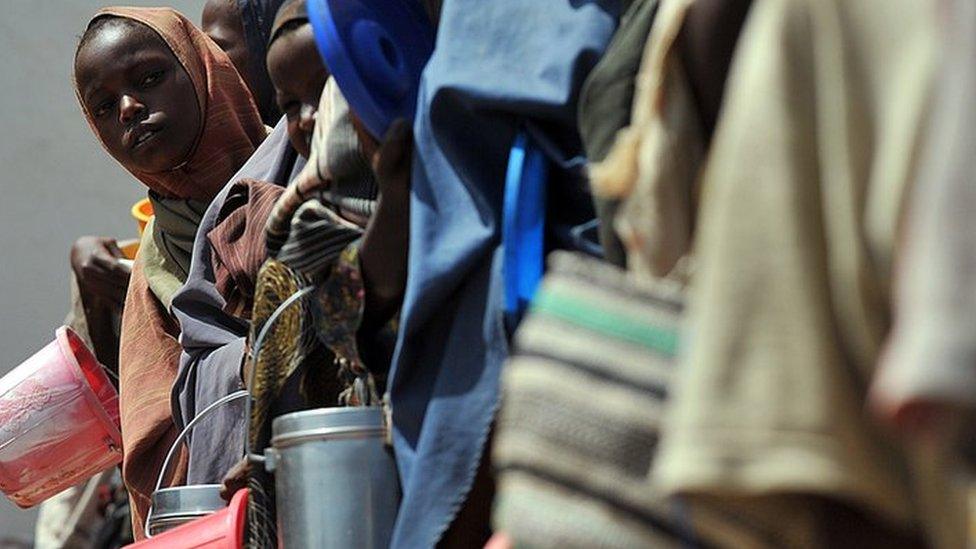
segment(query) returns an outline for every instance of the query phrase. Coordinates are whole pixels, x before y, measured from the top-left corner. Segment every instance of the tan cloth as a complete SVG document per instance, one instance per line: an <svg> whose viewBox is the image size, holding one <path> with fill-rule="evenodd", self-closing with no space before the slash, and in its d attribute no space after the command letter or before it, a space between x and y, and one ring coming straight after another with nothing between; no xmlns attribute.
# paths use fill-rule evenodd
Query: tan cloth
<svg viewBox="0 0 976 549"><path fill-rule="evenodd" d="M976 213L976 1L960 0L955 2L952 18L955 26L941 84L933 126L906 223L905 252L899 263L896 291L896 317L885 360L874 387L893 407L919 400L938 401L976 409L976 248L976 232L973 225Z"/></svg>
<svg viewBox="0 0 976 549"><path fill-rule="evenodd" d="M667 276L690 250L698 180L705 148L699 117L676 42L689 8L696 0L662 0L645 49L641 68L637 77L631 126L619 132L616 142L606 160L591 167L594 192L603 197L624 199L616 217L615 228L626 249L628 267L635 272L659 276Z"/></svg>
<svg viewBox="0 0 976 549"><path fill-rule="evenodd" d="M109 485L115 471L114 468L96 475L85 482L64 491L44 501L40 506L34 536L34 549L83 549L92 547L96 535L105 521L100 509L100 488Z"/></svg>
<svg viewBox="0 0 976 549"><path fill-rule="evenodd" d="M154 237L155 227L155 218L151 218L147 224L140 244L139 259L143 266L143 271L149 287L160 302L164 310L169 310L174 295L182 287L183 282L177 274L181 272L178 266L159 247Z"/></svg>
<svg viewBox="0 0 976 549"><path fill-rule="evenodd" d="M165 456L179 434L171 416L170 399L173 381L176 377L181 350L178 325L151 289L144 258L153 256L150 238L144 240L133 269L123 315L123 323L120 340L120 411L123 442L123 479L129 493L132 510L133 532L137 539L141 539L152 494ZM180 485L185 479L187 459L185 449L179 452L164 480L164 486Z"/></svg>
<svg viewBox="0 0 976 549"><path fill-rule="evenodd" d="M893 525L921 529L935 547L964 547L961 508L947 482L948 471L935 456L915 456L893 445L864 413L865 393L889 324L889 283L903 198L913 173L939 51L934 0L757 0L742 36L704 178L696 247L696 270L690 298L688 345L673 392L654 480L668 492L743 497L783 494L817 494L852 504Z"/></svg>

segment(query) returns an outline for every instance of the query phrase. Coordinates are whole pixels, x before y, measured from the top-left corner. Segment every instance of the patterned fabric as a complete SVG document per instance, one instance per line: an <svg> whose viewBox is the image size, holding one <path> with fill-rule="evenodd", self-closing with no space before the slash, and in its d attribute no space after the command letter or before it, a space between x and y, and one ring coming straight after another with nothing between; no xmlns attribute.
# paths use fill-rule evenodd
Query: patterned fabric
<svg viewBox="0 0 976 549"><path fill-rule="evenodd" d="M264 226L271 210L284 188L275 184L253 180L243 180L235 183L219 211L217 224L207 235L212 247L212 263L216 278L216 288L226 301L225 310L241 318L250 319L257 274L266 257Z"/></svg>
<svg viewBox="0 0 976 549"><path fill-rule="evenodd" d="M514 352L503 375L503 404L496 429L494 458L499 484L495 516L496 527L509 534L518 547L674 547L686 536L662 497L649 486L648 479L658 437L659 421L667 394L679 341L678 324L683 306L681 288L663 283L652 286L634 283L621 270L585 257L558 252L551 256L550 271L516 335Z"/></svg>
<svg viewBox="0 0 976 549"><path fill-rule="evenodd" d="M194 86L203 119L199 136L186 159L170 171L155 174L130 170L133 175L157 194L164 197L203 200L209 202L253 152L267 134L251 95L229 58L219 47L180 13L170 8L144 8L112 7L100 10L92 20L107 16L121 17L141 23L156 31L173 52L179 62L186 70ZM78 97L93 130L92 117Z"/></svg>
<svg viewBox="0 0 976 549"><path fill-rule="evenodd" d="M335 81L329 78L322 94L312 141L311 156L305 168L282 195L268 221L267 232L268 253L318 286L314 300L315 324L319 339L334 354L339 373L347 389L340 399L343 403L357 404L367 396L372 401L378 401L375 381L369 377L357 344L357 334L362 319L364 292L358 261L358 242L375 208L378 189L370 164L362 152L361 142L353 123L353 116ZM389 326L378 339L389 339ZM368 381L357 385L356 379Z"/></svg>
<svg viewBox="0 0 976 549"><path fill-rule="evenodd" d="M346 388L340 398L340 403L352 405L378 401L375 385L360 357L357 342L357 334L362 318L364 295L363 284L358 262L358 243L363 231L340 218L315 198L301 205L292 220L289 237L276 258L317 287L314 293L315 330L319 339L334 355L334 361L340 379ZM365 385L355 381L364 379Z"/></svg>
<svg viewBox="0 0 976 549"><path fill-rule="evenodd" d="M345 220L363 228L374 212L378 189L370 163L363 153L360 139L353 124L353 116L347 103L333 79L329 78L323 90L316 116L316 124L313 133L310 157L303 170L288 187L269 218L267 236L269 255L276 256L288 237L293 217L300 206L311 198L318 198L320 203L330 208Z"/></svg>

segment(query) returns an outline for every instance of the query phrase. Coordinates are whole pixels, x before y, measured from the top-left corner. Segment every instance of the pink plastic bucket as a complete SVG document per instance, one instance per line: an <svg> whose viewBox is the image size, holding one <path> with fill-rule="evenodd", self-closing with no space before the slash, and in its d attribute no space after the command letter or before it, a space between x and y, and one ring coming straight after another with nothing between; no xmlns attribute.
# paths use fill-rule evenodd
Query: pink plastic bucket
<svg viewBox="0 0 976 549"><path fill-rule="evenodd" d="M60 327L53 341L0 379L0 488L14 503L23 508L30 507L120 462L122 458L119 425L118 394L93 354L73 331L66 327Z"/></svg>
<svg viewBox="0 0 976 549"><path fill-rule="evenodd" d="M241 489L233 497L229 506L221 510L145 540L126 546L126 549L149 549L153 548L168 549L238 549L242 547L248 494L247 489Z"/></svg>

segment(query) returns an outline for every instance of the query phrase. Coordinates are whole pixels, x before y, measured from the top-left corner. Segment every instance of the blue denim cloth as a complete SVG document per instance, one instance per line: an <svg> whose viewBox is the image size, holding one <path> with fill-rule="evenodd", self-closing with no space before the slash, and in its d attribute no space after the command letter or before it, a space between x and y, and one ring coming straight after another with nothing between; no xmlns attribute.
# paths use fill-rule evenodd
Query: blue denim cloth
<svg viewBox="0 0 976 549"><path fill-rule="evenodd" d="M617 22L619 7L616 0L447 0L443 3L436 49L423 75L414 130L416 147L413 171L409 272L396 355L390 377L394 445L403 488L403 499L391 546L412 549L433 546L449 526L470 489L498 403L500 368L508 353L502 310L500 223L507 159L517 130L524 124L549 136L567 159L581 151L576 126L576 104L579 87L607 44ZM562 190L558 176L549 179L550 194L559 195Z"/></svg>

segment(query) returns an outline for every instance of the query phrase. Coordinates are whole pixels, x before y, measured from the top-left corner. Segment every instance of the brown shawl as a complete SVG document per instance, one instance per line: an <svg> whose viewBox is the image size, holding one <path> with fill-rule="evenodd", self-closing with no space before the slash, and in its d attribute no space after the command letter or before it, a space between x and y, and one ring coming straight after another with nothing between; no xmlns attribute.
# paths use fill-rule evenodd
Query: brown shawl
<svg viewBox="0 0 976 549"><path fill-rule="evenodd" d="M210 200L246 161L267 134L254 101L226 54L181 14L169 8L105 8L94 17L112 16L130 19L146 25L156 31L171 49L194 83L203 122L196 144L186 159L171 171L153 174L130 170L135 177L157 194L170 198ZM178 369L181 349L178 341L179 327L152 290L142 260L136 259L123 315L120 346L120 405L123 441L123 479L129 491L132 506L133 526L137 539L142 537L143 526L162 461L177 435L171 414L170 391ZM186 458L184 454L165 478L165 486L181 482L185 475Z"/></svg>
<svg viewBox="0 0 976 549"><path fill-rule="evenodd" d="M265 225L275 204L285 188L270 183L253 180L241 180L234 185L221 209L217 226L208 233L212 248L212 258L217 289L226 302L225 310L238 317L250 319L258 270L266 259L265 246Z"/></svg>

